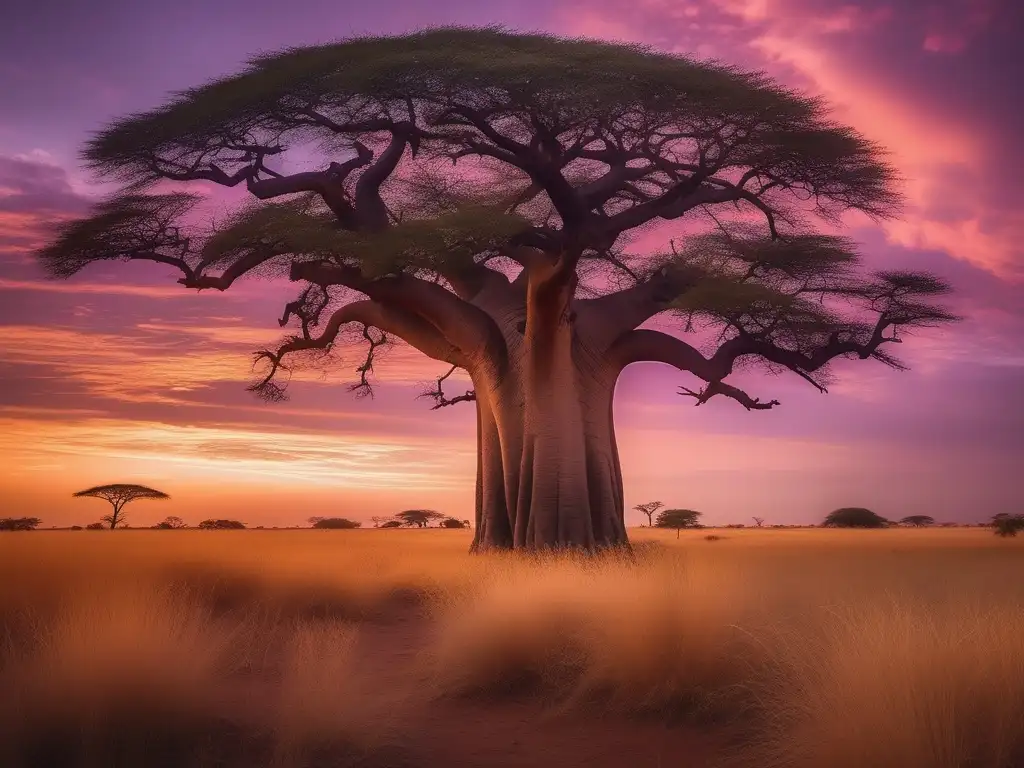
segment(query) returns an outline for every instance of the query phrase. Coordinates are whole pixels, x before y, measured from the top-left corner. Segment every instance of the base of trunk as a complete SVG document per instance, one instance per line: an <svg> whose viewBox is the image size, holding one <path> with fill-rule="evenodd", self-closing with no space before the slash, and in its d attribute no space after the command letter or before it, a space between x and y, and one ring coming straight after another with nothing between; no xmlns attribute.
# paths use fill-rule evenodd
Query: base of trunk
<svg viewBox="0 0 1024 768"><path fill-rule="evenodd" d="M517 403L478 395L478 456L476 532L471 552L518 550L531 552L557 550L592 552L630 548L625 528L621 473L612 422L612 384L584 389L572 386L532 393L525 408Z"/></svg>

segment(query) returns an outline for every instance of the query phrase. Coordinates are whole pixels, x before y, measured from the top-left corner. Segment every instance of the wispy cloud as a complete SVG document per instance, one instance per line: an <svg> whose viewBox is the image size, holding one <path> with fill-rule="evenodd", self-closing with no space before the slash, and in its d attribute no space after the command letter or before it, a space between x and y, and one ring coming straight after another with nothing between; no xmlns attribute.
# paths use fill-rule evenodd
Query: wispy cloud
<svg viewBox="0 0 1024 768"><path fill-rule="evenodd" d="M890 4L836 5L825 0L701 0L683 5L667 0L599 0L593 3L568 5L559 18L564 29L573 33L642 41L673 51L742 62L749 66L765 68L788 83L825 96L833 106L836 117L852 125L887 148L904 178L908 204L900 220L883 226L891 241L908 248L941 251L1007 277L1024 280L1024 250L1020 233L1024 231L1024 198L1013 184L998 182L1000 193L993 196L992 180L998 178L1006 153L993 145L989 125L979 129L980 115L944 112L911 98L895 84L899 73L865 67L863 62L887 56L888 35L916 30L934 48L962 50L994 20L995 4L984 0L940 3L926 16ZM884 27L887 35L875 34Z"/></svg>
<svg viewBox="0 0 1024 768"><path fill-rule="evenodd" d="M116 466L125 473L136 473L147 467L176 468L176 472L197 482L220 479L227 483L250 483L304 486L309 484L347 488L407 488L431 490L457 487L472 470L475 456L472 440L375 436L372 432L360 434L319 433L279 430L269 431L259 426L220 425L186 426L144 421L127 423L108 419L91 419L36 422L0 417L0 455L7 457L3 475L23 475L33 467L46 467L71 461Z"/></svg>

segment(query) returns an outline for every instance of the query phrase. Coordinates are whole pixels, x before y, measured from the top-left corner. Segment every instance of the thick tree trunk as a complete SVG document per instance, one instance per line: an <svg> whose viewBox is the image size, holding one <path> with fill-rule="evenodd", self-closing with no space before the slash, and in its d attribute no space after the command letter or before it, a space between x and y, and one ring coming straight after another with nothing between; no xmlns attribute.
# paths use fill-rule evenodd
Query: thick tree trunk
<svg viewBox="0 0 1024 768"><path fill-rule="evenodd" d="M612 420L612 387L593 381L588 386L578 381L578 371L563 372L553 380L526 387L525 403L495 399L493 395L477 389L478 451L474 552L499 549L539 550L557 548L599 549L626 545L622 479Z"/></svg>
<svg viewBox="0 0 1024 768"><path fill-rule="evenodd" d="M508 340L508 357L500 369L474 375L478 417L478 461L476 527L473 552L512 548L517 550L580 549L588 551L628 545L624 522L622 478L613 425L612 402L618 369L588 347L575 330L567 302L549 300L542 303L530 295L526 306L541 307L516 327L502 329Z"/></svg>

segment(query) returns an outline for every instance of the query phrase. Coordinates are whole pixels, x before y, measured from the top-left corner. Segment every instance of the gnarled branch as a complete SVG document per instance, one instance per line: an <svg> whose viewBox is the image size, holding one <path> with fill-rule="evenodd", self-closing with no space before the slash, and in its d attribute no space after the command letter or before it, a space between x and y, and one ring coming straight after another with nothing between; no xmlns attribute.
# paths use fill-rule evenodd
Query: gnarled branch
<svg viewBox="0 0 1024 768"><path fill-rule="evenodd" d="M443 382L457 370L459 366L453 365L446 373L436 379L435 386L422 392L419 396L432 398L435 402L430 410L435 410L457 404L461 402L468 402L476 400L476 393L472 390L468 390L463 394L448 399L443 390Z"/></svg>
<svg viewBox="0 0 1024 768"><path fill-rule="evenodd" d="M613 358L619 366L623 367L636 362L661 362L691 373L709 383L703 390L697 391L682 387L680 393L694 397L699 406L715 395L722 395L732 398L749 410L767 410L779 404L776 400L765 402L751 396L737 387L723 383L722 379L729 373L718 369L714 360L708 360L695 348L682 340L659 331L641 329L628 332L617 342L612 351Z"/></svg>
<svg viewBox="0 0 1024 768"><path fill-rule="evenodd" d="M315 337L307 333L302 337L290 337L276 351L266 350L255 353L256 362L265 361L271 365L266 375L248 389L269 400L283 400L285 386L278 385L273 381L279 370L284 368L284 360L289 354L312 350L329 350L346 324L355 322L378 328L382 332L397 336L430 358L463 367L469 364L465 356L440 333L437 328L413 314L369 300L361 300L346 305L335 311L325 324L320 335Z"/></svg>

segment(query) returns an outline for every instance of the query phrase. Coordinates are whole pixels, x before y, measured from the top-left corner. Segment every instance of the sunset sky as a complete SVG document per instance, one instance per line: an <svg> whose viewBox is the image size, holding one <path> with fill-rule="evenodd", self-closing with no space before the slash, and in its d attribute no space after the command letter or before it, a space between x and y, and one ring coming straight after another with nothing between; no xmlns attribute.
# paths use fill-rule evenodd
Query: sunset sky
<svg viewBox="0 0 1024 768"><path fill-rule="evenodd" d="M766 70L786 83L827 96L839 117L886 146L904 177L908 203L902 220L878 226L855 220L851 229L870 265L928 269L949 278L958 291L950 305L968 319L954 328L924 333L897 350L912 367L903 374L873 362L841 362L828 396L793 377L742 379L756 396L781 400L776 410L750 413L720 397L699 408L675 394L683 375L652 364L631 367L619 382L616 411L628 506L653 499L703 511L708 523L747 522L756 514L773 523L815 523L837 506L867 506L889 518L924 512L942 520L979 521L999 511L1024 512L1024 146L1022 89L1024 4L1016 0L883 0L848 4L831 0L431 0L296 0L32 1L0 24L0 516L37 515L48 525L87 524L105 513L103 501L71 498L73 491L104 482L140 482L170 493L172 500L129 506L129 522L142 527L174 513L193 523L206 517L237 517L251 525L294 525L314 514L367 518L414 506L436 508L460 518L472 517L475 423L472 405L433 412L415 394L444 368L406 348L392 351L380 371L376 400L355 400L346 390L359 354L345 356L326 379L311 377L292 386L290 403L267 405L246 392L252 352L281 337L276 319L295 286L242 282L224 294L188 292L157 264L94 267L63 283L46 280L29 254L47 239L55 221L81 214L105 191L81 169L77 154L88 135L121 114L157 107L169 92L235 71L254 52L369 33L398 33L426 25L500 23L521 30L635 41Z"/></svg>

